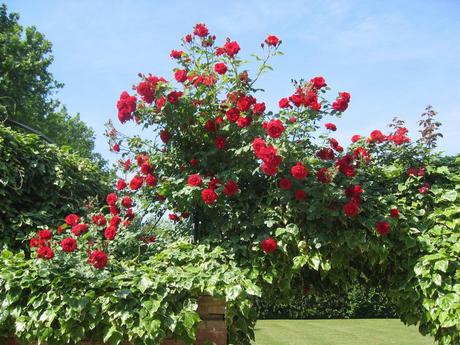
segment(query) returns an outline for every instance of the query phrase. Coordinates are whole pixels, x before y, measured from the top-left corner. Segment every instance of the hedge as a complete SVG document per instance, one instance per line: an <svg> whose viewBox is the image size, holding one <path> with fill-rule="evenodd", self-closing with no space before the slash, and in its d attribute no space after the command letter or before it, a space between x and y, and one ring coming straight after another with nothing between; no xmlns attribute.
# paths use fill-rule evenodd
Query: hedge
<svg viewBox="0 0 460 345"><path fill-rule="evenodd" d="M47 143L35 134L23 134L0 124L0 196L2 203L0 210L0 241L16 248L29 232L44 224L57 225L67 213L81 210L87 198L102 196L107 193L107 186L108 174L102 171L87 159L82 158L72 152L66 147L61 148Z"/></svg>

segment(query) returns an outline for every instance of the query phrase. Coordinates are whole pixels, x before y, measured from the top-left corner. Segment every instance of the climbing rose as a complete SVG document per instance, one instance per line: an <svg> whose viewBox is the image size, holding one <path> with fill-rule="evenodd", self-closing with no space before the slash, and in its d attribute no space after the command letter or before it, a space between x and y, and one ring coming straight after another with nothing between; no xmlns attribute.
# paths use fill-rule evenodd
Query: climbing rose
<svg viewBox="0 0 460 345"><path fill-rule="evenodd" d="M102 226L106 225L107 221L105 217L101 214L96 214L98 215L93 215L92 218L93 224L97 225L98 226Z"/></svg>
<svg viewBox="0 0 460 345"><path fill-rule="evenodd" d="M188 185L192 187L196 187L201 185L202 184L202 180L201 176L197 173L198 174L193 174L188 177Z"/></svg>
<svg viewBox="0 0 460 345"><path fill-rule="evenodd" d="M236 108L231 108L226 111L226 116L229 122L237 122L240 116L240 111Z"/></svg>
<svg viewBox="0 0 460 345"><path fill-rule="evenodd" d="M78 215L74 214L70 214L65 217L65 223L72 226L80 222L80 217Z"/></svg>
<svg viewBox="0 0 460 345"><path fill-rule="evenodd" d="M119 152L120 151L120 147L119 144L115 144L112 146L112 150L115 152Z"/></svg>
<svg viewBox="0 0 460 345"><path fill-rule="evenodd" d="M54 257L54 253L52 249L51 248L46 246L41 246L43 247L39 247L37 253L38 258L46 259L48 260L53 258Z"/></svg>
<svg viewBox="0 0 460 345"><path fill-rule="evenodd" d="M131 198L128 196L124 196L121 201L122 205L126 208L128 208L132 207L132 202L133 202Z"/></svg>
<svg viewBox="0 0 460 345"><path fill-rule="evenodd" d="M69 253L74 251L77 247L77 242L74 238L68 237L61 241L61 247L63 251Z"/></svg>
<svg viewBox="0 0 460 345"><path fill-rule="evenodd" d="M137 190L142 187L143 182L144 180L141 176L137 175L133 177L130 182L130 186L131 190Z"/></svg>
<svg viewBox="0 0 460 345"><path fill-rule="evenodd" d="M265 127L264 128L267 134L272 138L278 138L281 136L285 129L281 121L277 119L274 119L267 123Z"/></svg>
<svg viewBox="0 0 460 345"><path fill-rule="evenodd" d="M117 231L116 227L112 225L111 225L105 229L104 233L104 237L109 240L113 240L116 237Z"/></svg>
<svg viewBox="0 0 460 345"><path fill-rule="evenodd" d="M266 109L266 106L264 102L260 103L255 103L253 109L254 114L256 114L260 115L264 113Z"/></svg>
<svg viewBox="0 0 460 345"><path fill-rule="evenodd" d="M325 126L325 128L332 131L336 131L337 129L336 125L332 123L326 123Z"/></svg>
<svg viewBox="0 0 460 345"><path fill-rule="evenodd" d="M96 269L100 269L104 268L107 264L108 260L107 254L102 251L98 250L94 250L90 255L88 261L88 263L95 267Z"/></svg>
<svg viewBox="0 0 460 345"><path fill-rule="evenodd" d="M137 99L135 96L131 96L125 91L123 91L117 103L118 115L118 117L121 123L123 123L128 121L132 119L132 114L136 109L136 105Z"/></svg>
<svg viewBox="0 0 460 345"><path fill-rule="evenodd" d="M178 215L172 213L171 212L168 216L170 220L174 221L175 222L176 222L180 220Z"/></svg>
<svg viewBox="0 0 460 345"><path fill-rule="evenodd" d="M187 79L187 71L185 70L177 70L175 73L175 77L176 81L182 83L186 81Z"/></svg>
<svg viewBox="0 0 460 345"><path fill-rule="evenodd" d="M285 108L289 107L289 102L288 98L282 98L279 102L279 107L281 108Z"/></svg>
<svg viewBox="0 0 460 345"><path fill-rule="evenodd" d="M219 136L215 138L215 144L216 148L220 150L224 149L226 144L226 140L225 137Z"/></svg>
<svg viewBox="0 0 460 345"><path fill-rule="evenodd" d="M334 151L330 148L324 148L320 150L316 153L316 156L324 160L333 160L334 158Z"/></svg>
<svg viewBox="0 0 460 345"><path fill-rule="evenodd" d="M145 175L149 174L152 170L153 169L153 165L149 162L144 162L143 164L142 162L141 168L141 172Z"/></svg>
<svg viewBox="0 0 460 345"><path fill-rule="evenodd" d="M266 253L269 253L274 252L277 248L277 244L276 240L271 237L269 237L267 238L261 242L261 246L262 250Z"/></svg>
<svg viewBox="0 0 460 345"><path fill-rule="evenodd" d="M233 41L230 41L226 42L223 48L226 54L231 58L239 52L240 48L239 44L237 42Z"/></svg>
<svg viewBox="0 0 460 345"><path fill-rule="evenodd" d="M329 168L324 167L318 170L316 174L317 180L321 183L327 184L331 182L333 173L328 169Z"/></svg>
<svg viewBox="0 0 460 345"><path fill-rule="evenodd" d="M346 203L343 207L344 214L348 217L354 217L358 215L360 209L359 204L358 202L354 200L350 200L350 201Z"/></svg>
<svg viewBox="0 0 460 345"><path fill-rule="evenodd" d="M117 182L116 188L118 191L122 190L127 186L126 182L122 179L119 179Z"/></svg>
<svg viewBox="0 0 460 345"><path fill-rule="evenodd" d="M348 104L350 99L350 94L346 92L341 92L340 91L339 96L333 103L332 106L334 110L339 111L344 111L348 108Z"/></svg>
<svg viewBox="0 0 460 345"><path fill-rule="evenodd" d="M183 93L179 91L171 91L167 96L167 100L172 104L174 104L178 102L180 97L184 94Z"/></svg>
<svg viewBox="0 0 460 345"><path fill-rule="evenodd" d="M396 208L392 208L390 211L390 217L395 219L399 218L399 210Z"/></svg>
<svg viewBox="0 0 460 345"><path fill-rule="evenodd" d="M89 227L87 224L83 223L75 225L74 225L71 230L72 232L75 236L79 236L84 233L88 231Z"/></svg>
<svg viewBox="0 0 460 345"><path fill-rule="evenodd" d="M353 135L351 139L352 143L355 143L361 139L361 136L359 135Z"/></svg>
<svg viewBox="0 0 460 345"><path fill-rule="evenodd" d="M273 35L268 35L266 39L265 38L265 43L266 43L270 46L277 46L280 42L279 38L277 36Z"/></svg>
<svg viewBox="0 0 460 345"><path fill-rule="evenodd" d="M237 183L232 179L226 183L224 187L223 192L226 196L231 197L237 194L239 189Z"/></svg>
<svg viewBox="0 0 460 345"><path fill-rule="evenodd" d="M167 143L169 142L172 136L169 131L165 130L161 130L163 131L160 131L160 139L163 141L161 142Z"/></svg>
<svg viewBox="0 0 460 345"><path fill-rule="evenodd" d="M183 51L177 50L172 50L170 54L171 57L175 59L180 59L184 53Z"/></svg>
<svg viewBox="0 0 460 345"><path fill-rule="evenodd" d="M109 193L106 198L106 201L108 205L115 205L116 201L117 203L118 198L116 194L114 193Z"/></svg>
<svg viewBox="0 0 460 345"><path fill-rule="evenodd" d="M301 162L297 162L297 163L295 166L291 167L291 174L294 178L298 179L302 179L306 177L308 174L308 169L304 166L303 166Z"/></svg>
<svg viewBox="0 0 460 345"><path fill-rule="evenodd" d="M219 74L222 75L226 73L227 71L227 67L225 63L221 62L214 64L214 71Z"/></svg>
<svg viewBox="0 0 460 345"><path fill-rule="evenodd" d="M388 222L384 221L378 221L375 226L376 230L379 234L383 236L384 235L388 234L390 231L390 225Z"/></svg>
<svg viewBox="0 0 460 345"><path fill-rule="evenodd" d="M280 189L284 190L288 190L291 189L292 185L292 183L290 179L286 178L282 178L279 183L279 185Z"/></svg>
<svg viewBox="0 0 460 345"><path fill-rule="evenodd" d="M253 98L250 96L244 96L244 95L240 97L237 102L237 108L241 111L248 111L250 108L253 102Z"/></svg>
<svg viewBox="0 0 460 345"><path fill-rule="evenodd" d="M371 132L369 137L367 141L370 143L381 143L385 141L386 139L386 138L380 130L375 130Z"/></svg>
<svg viewBox="0 0 460 345"><path fill-rule="evenodd" d="M311 79L310 82L313 88L318 90L327 85L324 78L322 76L318 76Z"/></svg>
<svg viewBox="0 0 460 345"><path fill-rule="evenodd" d="M39 242L40 242L38 238L35 237L31 239L30 240L29 244L30 248L37 247L39 246Z"/></svg>
<svg viewBox="0 0 460 345"><path fill-rule="evenodd" d="M210 188L206 189L204 189L201 193L202 200L207 204L212 204L216 201L218 197L214 190Z"/></svg>
<svg viewBox="0 0 460 345"><path fill-rule="evenodd" d="M39 238L43 240L50 240L52 237L52 233L49 229L45 229L43 230L39 230L38 233L37 232Z"/></svg>
<svg viewBox="0 0 460 345"><path fill-rule="evenodd" d="M295 193L295 198L297 201L301 201L305 199L306 195L306 192L302 190L296 190Z"/></svg>
<svg viewBox="0 0 460 345"><path fill-rule="evenodd" d="M157 185L157 180L155 176L151 174L148 174L146 177L145 181L147 186L154 187Z"/></svg>
<svg viewBox="0 0 460 345"><path fill-rule="evenodd" d="M193 34L200 37L204 37L208 35L209 32L205 24L199 23L195 25L194 29Z"/></svg>

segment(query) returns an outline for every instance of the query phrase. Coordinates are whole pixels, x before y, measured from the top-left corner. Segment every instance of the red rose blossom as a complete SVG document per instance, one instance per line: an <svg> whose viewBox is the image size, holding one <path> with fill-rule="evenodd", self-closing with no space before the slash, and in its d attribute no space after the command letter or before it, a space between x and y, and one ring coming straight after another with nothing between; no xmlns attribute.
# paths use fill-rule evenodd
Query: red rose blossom
<svg viewBox="0 0 460 345"><path fill-rule="evenodd" d="M270 46L274 46L276 47L280 42L279 38L277 36L273 35L268 35L266 39L265 38L265 43Z"/></svg>
<svg viewBox="0 0 460 345"><path fill-rule="evenodd" d="M145 181L147 186L151 187L155 187L157 184L157 180L155 176L151 174L148 174L146 177Z"/></svg>
<svg viewBox="0 0 460 345"><path fill-rule="evenodd" d="M202 179L200 175L200 174L196 173L198 174L193 174L188 177L188 185L192 187L197 187L201 185L202 183Z"/></svg>
<svg viewBox="0 0 460 345"><path fill-rule="evenodd" d="M277 247L277 243L276 240L271 237L268 237L261 242L261 246L262 250L266 253L270 253L276 251Z"/></svg>
<svg viewBox="0 0 460 345"><path fill-rule="evenodd" d="M105 267L107 265L108 259L107 254L102 251L98 250L96 250L91 253L87 262L97 269L101 269Z"/></svg>
<svg viewBox="0 0 460 345"><path fill-rule="evenodd" d="M284 190L288 190L292 188L292 183L290 179L288 178L282 178L279 183L279 185L280 189Z"/></svg>
<svg viewBox="0 0 460 345"><path fill-rule="evenodd" d="M285 129L282 122L281 121L277 119L273 119L267 123L265 130L268 135L272 138L278 138L281 136Z"/></svg>
<svg viewBox="0 0 460 345"><path fill-rule="evenodd" d="M239 44L237 42L233 41L228 41L224 44L223 48L226 54L231 58L233 57L239 52L240 48Z"/></svg>
<svg viewBox="0 0 460 345"><path fill-rule="evenodd" d="M201 196L204 203L208 204L212 204L216 201L218 197L214 190L210 188L206 189L205 189L201 192Z"/></svg>
<svg viewBox="0 0 460 345"><path fill-rule="evenodd" d="M226 140L225 137L219 136L215 138L215 145L217 149L222 150L224 149L226 144Z"/></svg>
<svg viewBox="0 0 460 345"><path fill-rule="evenodd" d="M50 240L52 237L52 232L48 229L42 229L44 230L39 230L37 234L40 239L45 240Z"/></svg>
<svg viewBox="0 0 460 345"><path fill-rule="evenodd" d="M183 51L177 50L172 50L170 54L171 57L175 59L180 59L184 53Z"/></svg>
<svg viewBox="0 0 460 345"><path fill-rule="evenodd" d="M74 238L68 237L61 241L61 247L64 252L69 253L75 251L77 248L77 242Z"/></svg>
<svg viewBox="0 0 460 345"><path fill-rule="evenodd" d="M113 193L109 193L106 198L106 201L108 205L115 205L116 201L117 203L118 198L116 194L112 192Z"/></svg>
<svg viewBox="0 0 460 345"><path fill-rule="evenodd" d="M132 207L132 203L133 203L132 199L128 196L124 196L121 201L122 205L126 208L128 208Z"/></svg>
<svg viewBox="0 0 460 345"><path fill-rule="evenodd" d="M397 208L393 208L391 209L390 210L390 217L395 219L399 218L399 210Z"/></svg>
<svg viewBox="0 0 460 345"><path fill-rule="evenodd" d="M325 128L332 131L336 131L337 129L336 125L332 123L326 123L325 126Z"/></svg>
<svg viewBox="0 0 460 345"><path fill-rule="evenodd" d="M306 192L302 190L296 190L294 194L295 198L297 201L301 201L305 199L306 197Z"/></svg>
<svg viewBox="0 0 460 345"><path fill-rule="evenodd" d="M106 225L107 221L103 214L97 214L92 216L92 220L93 224L97 225L98 226L102 226Z"/></svg>
<svg viewBox="0 0 460 345"><path fill-rule="evenodd" d="M52 249L51 248L46 246L43 246L38 248L37 255L38 258L49 260L53 258L54 257L54 253Z"/></svg>
<svg viewBox="0 0 460 345"><path fill-rule="evenodd" d="M117 191L124 190L122 189L126 188L127 184L126 183L123 179L119 179L117 182L117 183L116 187Z"/></svg>
<svg viewBox="0 0 460 345"><path fill-rule="evenodd" d="M71 230L72 232L75 236L79 236L82 234L87 232L89 228L88 224L83 223L79 223L81 224L74 225Z"/></svg>
<svg viewBox="0 0 460 345"><path fill-rule="evenodd" d="M321 183L327 184L331 182L332 181L333 173L328 168L324 167L322 168L321 168L317 171L316 176L317 180Z"/></svg>
<svg viewBox="0 0 460 345"><path fill-rule="evenodd" d="M287 98L282 98L279 102L279 107L282 108L286 108L290 106L289 101L289 99Z"/></svg>
<svg viewBox="0 0 460 345"><path fill-rule="evenodd" d="M117 103L118 115L118 117L121 123L124 123L132 119L132 114L136 109L136 105L137 99L135 96L131 96L125 91L123 91Z"/></svg>
<svg viewBox="0 0 460 345"><path fill-rule="evenodd" d="M199 23L195 25L194 29L193 34L200 37L204 37L208 35L209 32L205 24L201 23Z"/></svg>
<svg viewBox="0 0 460 345"><path fill-rule="evenodd" d="M378 221L375 226L376 230L379 234L383 236L386 235L390 232L390 225L388 222L384 221Z"/></svg>
<svg viewBox="0 0 460 345"><path fill-rule="evenodd" d="M360 208L360 207L358 202L354 200L350 200L350 201L346 203L343 207L344 214L348 217L355 217L359 214Z"/></svg>
<svg viewBox="0 0 460 345"><path fill-rule="evenodd" d="M225 185L223 191L223 192L226 196L231 197L237 194L239 189L237 183L232 179L230 179Z"/></svg>
<svg viewBox="0 0 460 345"><path fill-rule="evenodd" d="M133 177L130 182L130 186L131 190L137 190L142 187L144 180L142 176L137 175Z"/></svg>
<svg viewBox="0 0 460 345"><path fill-rule="evenodd" d="M160 133L160 138L162 142L166 144L171 140L172 136L170 132L166 130L161 130Z"/></svg>
<svg viewBox="0 0 460 345"><path fill-rule="evenodd" d="M303 166L301 162L297 162L295 166L291 167L291 176L292 176L297 179L302 179L308 176L308 169L304 166Z"/></svg>
<svg viewBox="0 0 460 345"><path fill-rule="evenodd" d="M177 82L182 83L186 81L187 79L187 71L185 70L180 70L180 69L175 72L175 75L174 75Z"/></svg>
<svg viewBox="0 0 460 345"><path fill-rule="evenodd" d="M266 106L264 102L260 103L255 103L253 107L253 110L254 114L262 115L265 111L266 110Z"/></svg>
<svg viewBox="0 0 460 345"><path fill-rule="evenodd" d="M117 232L117 228L115 226L111 225L107 227L104 232L104 237L108 240L114 240L114 239L116 236Z"/></svg>
<svg viewBox="0 0 460 345"><path fill-rule="evenodd" d="M322 76L318 76L311 79L310 82L312 86L312 88L319 90L320 89L323 87L327 86L327 85L324 78Z"/></svg>
<svg viewBox="0 0 460 345"><path fill-rule="evenodd" d="M76 224L80 222L80 217L78 215L74 214L70 214L66 216L65 219L64 218L66 224L71 226Z"/></svg>
<svg viewBox="0 0 460 345"><path fill-rule="evenodd" d="M352 143L355 143L361 139L361 136L359 135L353 135L351 139Z"/></svg>
<svg viewBox="0 0 460 345"><path fill-rule="evenodd" d="M227 72L227 68L226 64L222 62L219 62L214 65L214 71L220 75L222 75L226 73Z"/></svg>

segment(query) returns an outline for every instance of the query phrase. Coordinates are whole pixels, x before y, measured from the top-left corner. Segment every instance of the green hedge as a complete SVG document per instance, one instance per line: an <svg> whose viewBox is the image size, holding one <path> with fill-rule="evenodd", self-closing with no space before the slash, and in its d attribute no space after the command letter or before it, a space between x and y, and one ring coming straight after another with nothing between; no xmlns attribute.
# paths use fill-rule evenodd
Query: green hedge
<svg viewBox="0 0 460 345"><path fill-rule="evenodd" d="M0 196L2 203L0 210L0 242L17 247L21 238L25 236L37 226L47 224L51 226L57 225L67 213L81 210L85 200L89 197L104 196L107 192L107 175L87 159L82 158L67 149L48 144L36 135L17 132L0 124Z"/></svg>
<svg viewBox="0 0 460 345"><path fill-rule="evenodd" d="M351 290L346 293L323 292L313 291L304 296L300 296L291 303L274 305L265 302L261 299L257 300L255 304L258 314L258 318L263 319L331 319L354 318L393 318L398 317L396 306L392 304L383 292L377 288L356 285Z"/></svg>

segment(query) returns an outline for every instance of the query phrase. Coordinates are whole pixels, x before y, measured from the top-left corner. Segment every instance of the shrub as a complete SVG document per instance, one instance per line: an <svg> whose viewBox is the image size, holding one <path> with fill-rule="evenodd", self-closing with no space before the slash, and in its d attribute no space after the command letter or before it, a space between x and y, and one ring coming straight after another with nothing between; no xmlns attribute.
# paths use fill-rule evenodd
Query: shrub
<svg viewBox="0 0 460 345"><path fill-rule="evenodd" d="M2 200L2 206L0 210L0 242L17 247L20 241L24 239L28 233L45 224L52 226L57 224L67 213L77 210L83 210L86 199L92 197L105 196L107 189L108 174L103 172L88 160L71 153L64 148L60 149L53 145L48 144L35 135L19 133L7 127L0 126L0 196Z"/></svg>

